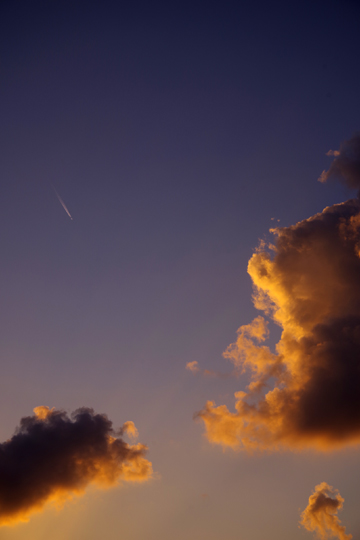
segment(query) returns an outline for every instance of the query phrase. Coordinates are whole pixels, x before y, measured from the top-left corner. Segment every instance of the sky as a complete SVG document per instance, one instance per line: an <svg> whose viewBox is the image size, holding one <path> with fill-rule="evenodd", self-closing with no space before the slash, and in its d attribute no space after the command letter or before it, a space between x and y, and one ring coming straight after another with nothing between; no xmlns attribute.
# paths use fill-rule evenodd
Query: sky
<svg viewBox="0 0 360 540"><path fill-rule="evenodd" d="M358 67L360 4L357 0L247 2L71 0L3 0L0 4L0 243L1 249L0 508L0 540L100 540L160 540L300 540L316 536L360 539L358 467L360 432L359 372L360 344L359 234L360 142L360 73Z"/></svg>

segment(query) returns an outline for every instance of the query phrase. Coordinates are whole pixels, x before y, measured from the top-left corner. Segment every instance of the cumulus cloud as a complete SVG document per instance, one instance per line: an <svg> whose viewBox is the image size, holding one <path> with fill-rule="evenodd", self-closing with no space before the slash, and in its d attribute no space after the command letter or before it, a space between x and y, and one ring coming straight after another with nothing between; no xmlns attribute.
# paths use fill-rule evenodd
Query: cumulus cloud
<svg viewBox="0 0 360 540"><path fill-rule="evenodd" d="M109 487L118 484L120 480L141 482L150 478L152 474L152 465L145 457L147 447L141 444L129 445L120 437L125 431L134 436L136 428L132 422L126 422L117 435L113 430L112 423L105 414L96 414L92 409L82 408L75 411L70 417L63 411L42 406L34 409L34 415L22 419L13 437L0 445L0 525L27 520L30 513L41 509L47 502L62 501L76 494L81 494L89 484L94 483L101 487Z"/></svg>
<svg viewBox="0 0 360 540"><path fill-rule="evenodd" d="M264 343L268 335L267 321L260 315L250 324L239 327L237 340L224 353L239 372L248 371L252 379L246 391L236 393L235 411L231 412L225 405L217 406L211 400L196 416L204 421L208 439L212 442L236 448L276 450L281 447L290 449L310 447L320 450L328 450L360 441L360 200L356 199L325 208L323 212L289 227L273 229L276 241L267 247L263 242L249 261L248 270L254 284L254 305L283 329L274 354Z"/></svg>
<svg viewBox="0 0 360 540"><path fill-rule="evenodd" d="M309 498L308 505L301 515L301 519L300 523L307 530L311 532L315 532L318 537L325 540L334 537L340 540L351 540L352 534L346 534L344 525L343 527L336 513L343 508L344 499L341 496L338 490L330 486L325 482L316 486L314 491Z"/></svg>
<svg viewBox="0 0 360 540"><path fill-rule="evenodd" d="M335 157L328 171L323 171L318 181L325 182L332 178L338 179L347 186L352 189L360 190L360 135L358 132L349 140L342 143L339 151L334 151L330 150L326 155Z"/></svg>

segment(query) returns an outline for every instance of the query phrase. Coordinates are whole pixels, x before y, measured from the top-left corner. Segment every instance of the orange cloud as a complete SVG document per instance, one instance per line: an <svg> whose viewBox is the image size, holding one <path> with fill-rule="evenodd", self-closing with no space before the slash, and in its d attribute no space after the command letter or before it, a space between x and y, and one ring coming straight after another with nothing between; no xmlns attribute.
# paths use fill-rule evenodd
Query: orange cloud
<svg viewBox="0 0 360 540"><path fill-rule="evenodd" d="M130 421L128 421L124 423L122 427L122 431L128 435L131 439L135 439L137 438L139 434L134 422Z"/></svg>
<svg viewBox="0 0 360 540"><path fill-rule="evenodd" d="M315 532L318 537L325 540L331 537L337 538L340 540L351 540L352 534L345 534L345 527L341 523L337 515L338 511L343 508L344 499L340 496L339 491L330 486L325 482L316 486L315 490L309 498L309 503L307 507L301 515L301 519L300 523L307 530L311 532Z"/></svg>
<svg viewBox="0 0 360 540"><path fill-rule="evenodd" d="M186 369L190 371L195 374L200 371L200 369L197 361L191 361L186 364Z"/></svg>
<svg viewBox="0 0 360 540"><path fill-rule="evenodd" d="M252 379L246 391L235 394L236 400L234 413L224 406L217 407L211 401L197 414L204 422L208 439L212 442L236 448L275 450L279 448L298 449L309 447L324 451L360 441L360 292L360 200L355 199L327 208L322 212L291 227L273 229L276 239L275 245L266 246L263 242L249 261L248 270L254 284L254 305L283 329L274 354L263 344L268 335L267 322L261 315L250 324L239 327L237 340L224 353L239 372L248 371Z"/></svg>
<svg viewBox="0 0 360 540"><path fill-rule="evenodd" d="M236 372L226 373L222 373L217 371L206 369L201 369L197 361L191 361L186 364L186 369L192 372L194 375L199 374L205 377L216 378L222 378L220 379L228 378L232 377L236 375Z"/></svg>
<svg viewBox="0 0 360 540"><path fill-rule="evenodd" d="M120 480L140 482L149 479L152 475L152 465L145 457L147 447L141 444L130 445L123 441L121 437L116 437L110 420L104 414L95 414L92 409L82 408L75 411L69 418L65 412L41 406L36 408L33 416L23 418L13 437L0 445L0 525L9 524L27 520L30 513L41 509L48 502L61 502L75 495L81 494L89 484L94 483L101 487L115 486ZM136 428L132 422L127 422L120 431L135 434Z"/></svg>

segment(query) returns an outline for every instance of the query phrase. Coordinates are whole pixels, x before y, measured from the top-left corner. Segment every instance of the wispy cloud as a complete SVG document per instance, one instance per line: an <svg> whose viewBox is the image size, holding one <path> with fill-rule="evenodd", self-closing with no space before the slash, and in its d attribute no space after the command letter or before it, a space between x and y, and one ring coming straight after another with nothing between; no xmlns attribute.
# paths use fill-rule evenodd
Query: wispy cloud
<svg viewBox="0 0 360 540"><path fill-rule="evenodd" d="M213 370L205 369L200 368L200 367L197 361L191 361L186 364L186 369L190 371L195 375L199 374L200 375L207 377L214 378L227 378L232 377L237 375L235 371L234 371L230 373L224 373Z"/></svg>
<svg viewBox="0 0 360 540"><path fill-rule="evenodd" d="M186 369L190 371L195 374L199 372L200 370L199 366L197 361L191 361L186 364Z"/></svg>

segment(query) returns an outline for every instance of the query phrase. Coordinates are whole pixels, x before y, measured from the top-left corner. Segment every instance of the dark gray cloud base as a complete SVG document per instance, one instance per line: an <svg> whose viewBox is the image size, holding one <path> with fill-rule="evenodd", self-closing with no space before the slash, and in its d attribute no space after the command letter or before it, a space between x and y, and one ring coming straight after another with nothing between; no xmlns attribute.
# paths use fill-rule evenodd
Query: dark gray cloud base
<svg viewBox="0 0 360 540"><path fill-rule="evenodd" d="M39 407L34 410L35 414L21 419L20 424L13 437L0 445L0 524L6 524L26 519L31 511L41 509L47 501L63 500L68 496L81 493L91 482L106 487L116 484L120 480L141 481L150 478L152 471L151 464L145 457L147 448L142 444L130 445L123 440L121 435L127 430L127 426L115 434L110 420L103 414L96 414L92 409L82 408L77 410L69 417L65 412L44 407Z"/></svg>

